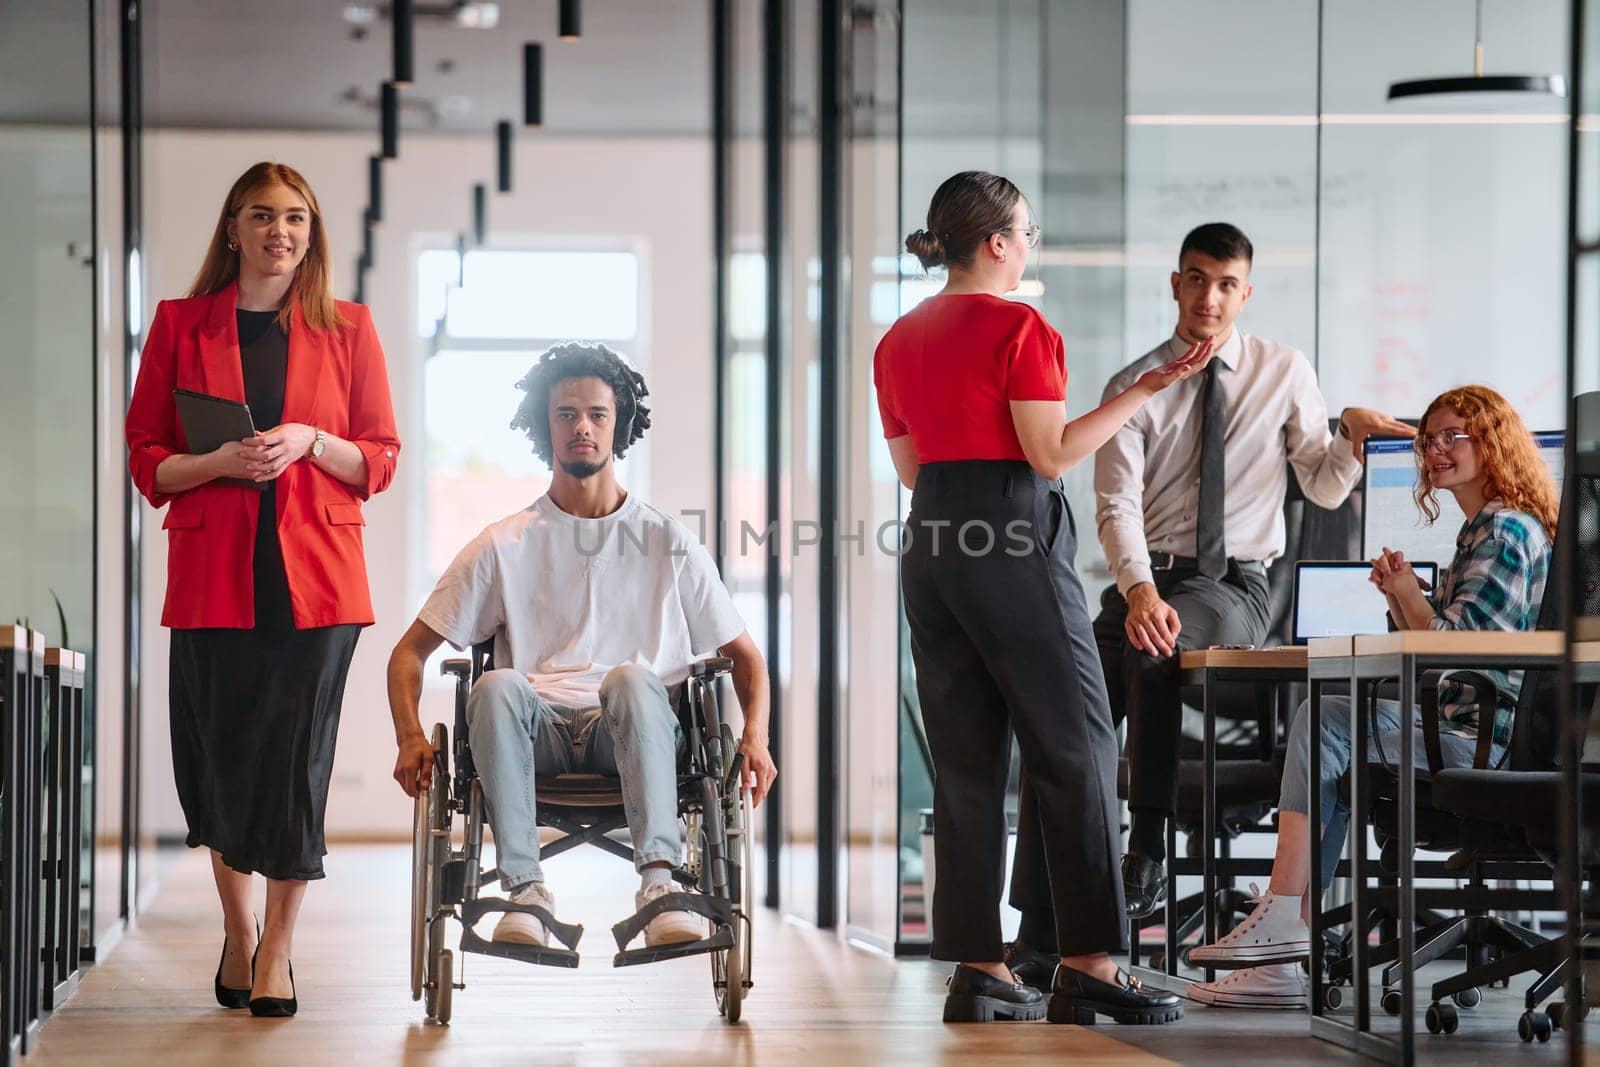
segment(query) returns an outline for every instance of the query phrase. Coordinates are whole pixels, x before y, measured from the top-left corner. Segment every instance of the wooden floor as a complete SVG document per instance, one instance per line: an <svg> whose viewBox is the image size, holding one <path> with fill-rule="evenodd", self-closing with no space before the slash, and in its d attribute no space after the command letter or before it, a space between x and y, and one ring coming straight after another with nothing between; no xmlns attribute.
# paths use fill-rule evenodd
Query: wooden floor
<svg viewBox="0 0 1600 1067"><path fill-rule="evenodd" d="M203 854L187 851L171 866L151 906L105 961L91 970L69 1003L45 1025L40 1047L23 1061L30 1067L64 1064L362 1064L409 1063L690 1064L970 1064L1039 1056L1039 1062L1273 1064L1353 1062L1352 1056L1308 1037L1306 1016L1298 1013L1242 1013L1190 1006L1177 1026L1084 1028L1031 1023L947 1027L939 1022L944 968L924 961L894 961L765 912L757 918L755 982L742 1024L729 1027L717 1017L704 958L619 970L610 967L609 925L632 910L633 877L625 866L591 849L553 860L549 873L562 916L585 923L587 959L575 973L471 956L450 1026L427 1024L408 987L408 847L340 845L328 859L329 879L311 887L294 952L301 1012L294 1020L260 1020L216 1007L209 990L221 941L220 920ZM1521 1047L1512 1039L1494 1052L1531 1063L1562 1063L1565 1046ZM1476 1058L1470 1044L1460 1043L1438 1061L1466 1062Z"/></svg>

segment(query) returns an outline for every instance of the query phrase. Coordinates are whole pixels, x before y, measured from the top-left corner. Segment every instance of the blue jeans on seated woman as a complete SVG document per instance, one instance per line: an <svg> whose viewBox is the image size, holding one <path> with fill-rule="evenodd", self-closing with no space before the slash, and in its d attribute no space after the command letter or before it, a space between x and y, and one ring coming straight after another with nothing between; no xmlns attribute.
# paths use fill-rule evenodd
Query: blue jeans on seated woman
<svg viewBox="0 0 1600 1067"><path fill-rule="evenodd" d="M1329 887L1347 835L1350 810L1338 795L1337 783L1348 771L1352 759L1351 698L1346 696L1323 696L1321 718L1321 757L1317 777L1324 823L1321 844L1322 889ZM1301 703L1291 728L1279 802L1279 810L1309 814L1310 713L1309 700ZM1394 700L1376 700L1377 746L1368 750L1375 756L1379 750L1390 764L1398 763L1401 744L1401 704ZM1471 767L1477 742L1476 736L1440 731L1441 752L1445 767ZM1414 706L1411 713L1414 763L1425 771L1428 765L1420 724L1420 709ZM1505 746L1493 745L1491 761L1498 762Z"/></svg>

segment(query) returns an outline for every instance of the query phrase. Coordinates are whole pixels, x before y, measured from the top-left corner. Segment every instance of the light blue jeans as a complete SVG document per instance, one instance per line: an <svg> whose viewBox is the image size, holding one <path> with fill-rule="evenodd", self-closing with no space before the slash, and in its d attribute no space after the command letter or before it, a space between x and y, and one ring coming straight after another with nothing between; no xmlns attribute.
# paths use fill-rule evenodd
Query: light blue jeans
<svg viewBox="0 0 1600 1067"><path fill-rule="evenodd" d="M484 674L472 688L467 704L468 740L483 789L494 834L502 884L507 890L543 879L536 816L535 774L592 773L618 776L638 869L657 861L680 864L683 842L677 802L677 755L682 736L667 688L653 672L636 664L612 668L601 681L599 708L573 709L543 701L523 673L501 668Z"/></svg>
<svg viewBox="0 0 1600 1067"><path fill-rule="evenodd" d="M1321 841L1322 889L1330 885L1347 836L1349 809L1338 795L1337 781L1347 774L1353 755L1350 696L1323 696L1321 714L1321 764L1317 774L1324 825ZM1309 699L1300 705L1291 728L1279 800L1279 810L1309 814L1310 767ZM1380 751L1391 765L1398 763L1401 743L1400 727L1401 705L1397 700L1378 699L1376 711L1378 731L1376 748L1369 747L1370 756ZM1441 756L1446 767L1471 767L1477 738L1440 730ZM1412 708L1414 764L1426 771L1428 762L1420 725L1420 708ZM1492 749L1492 760L1498 762L1505 747L1497 744Z"/></svg>

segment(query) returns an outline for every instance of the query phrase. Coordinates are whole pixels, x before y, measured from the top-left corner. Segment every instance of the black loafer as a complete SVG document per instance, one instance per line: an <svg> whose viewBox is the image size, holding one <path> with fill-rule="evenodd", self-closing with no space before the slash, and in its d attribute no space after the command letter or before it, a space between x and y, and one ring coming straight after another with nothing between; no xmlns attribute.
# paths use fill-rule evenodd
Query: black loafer
<svg viewBox="0 0 1600 1067"><path fill-rule="evenodd" d="M1166 896L1166 881L1163 863L1136 853L1131 852L1124 855L1121 862L1121 872L1124 885L1126 914L1130 918L1143 918L1152 914L1164 904Z"/></svg>
<svg viewBox="0 0 1600 1067"><path fill-rule="evenodd" d="M1034 1021L1043 1017L1046 1010L1044 997L1039 989L1019 982L1009 983L974 968L959 964L947 982L949 991L944 1006L943 1021L947 1023L1009 1021Z"/></svg>
<svg viewBox="0 0 1600 1067"><path fill-rule="evenodd" d="M1057 965L1060 961L1058 956L1043 952L1019 939L1005 944L1003 948L1003 960L1017 980L1025 985L1041 990L1049 988Z"/></svg>
<svg viewBox="0 0 1600 1067"><path fill-rule="evenodd" d="M1121 1024L1148 1025L1172 1022L1183 1018L1178 996L1146 989L1137 979L1118 969L1116 984L1108 983L1065 965L1056 970L1048 1011L1049 1022L1093 1026L1096 1014L1105 1015Z"/></svg>

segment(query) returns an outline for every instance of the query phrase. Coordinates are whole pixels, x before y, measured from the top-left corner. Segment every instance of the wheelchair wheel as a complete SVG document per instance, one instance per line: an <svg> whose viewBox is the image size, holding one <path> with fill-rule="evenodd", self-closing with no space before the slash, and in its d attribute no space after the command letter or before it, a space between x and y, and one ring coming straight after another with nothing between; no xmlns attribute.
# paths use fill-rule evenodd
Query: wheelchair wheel
<svg viewBox="0 0 1600 1067"><path fill-rule="evenodd" d="M741 788L733 826L729 829L728 838L737 838L739 865L737 906L733 918L734 945L727 951L712 953L713 976L719 1011L730 1024L741 1019L743 999L751 984L752 932L749 918L750 870L753 849L751 843L752 810L750 793Z"/></svg>
<svg viewBox="0 0 1600 1067"><path fill-rule="evenodd" d="M428 790L418 795L414 804L411 912L411 989L413 1002L422 999L425 984L429 946L427 942L428 927L438 908L438 874L448 857L448 816L446 734L444 724L436 724L433 738L434 758L434 773ZM442 837L434 833L442 825L447 833Z"/></svg>

